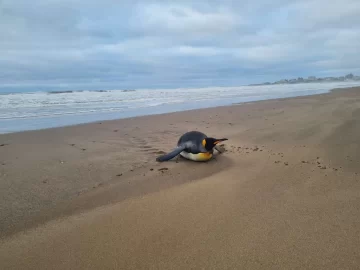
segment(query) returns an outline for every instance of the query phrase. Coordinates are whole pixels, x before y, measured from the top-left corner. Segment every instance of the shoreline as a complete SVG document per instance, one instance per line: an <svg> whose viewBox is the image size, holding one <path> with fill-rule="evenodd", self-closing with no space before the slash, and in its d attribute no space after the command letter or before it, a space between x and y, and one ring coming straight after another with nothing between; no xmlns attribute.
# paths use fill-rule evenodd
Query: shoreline
<svg viewBox="0 0 360 270"><path fill-rule="evenodd" d="M198 108L191 106L188 108L185 106L174 111L170 111L159 108L154 108L155 110L160 110L160 112L150 112L150 108L143 108L144 112L142 114L131 116L135 113L126 113L130 115L130 116L119 117L115 116L108 116L98 120L82 120L84 121L72 124L61 124L57 126L27 129L11 131L3 131L0 135L5 134L14 134L14 133L31 131L42 130L57 128L67 127L97 123L97 122L114 121L122 119L130 119L140 117L156 115L161 115L171 113L176 113L185 111L189 111L207 109L222 107L244 104L269 100L285 100L291 98L295 98L299 97L319 95L331 93L332 89L319 91L322 93L316 93L318 91L314 91L315 93L309 94L305 94L293 95L286 97L276 97L266 98L266 97L249 101L238 102L221 105L221 102L219 100L219 105L210 105L207 107L198 107ZM62 119L66 115L60 115L58 116L52 116L37 118L37 120L52 119L56 122L56 119ZM90 118L94 118L94 115L97 115L95 112L91 114L78 114L73 116L76 118L86 118L86 116L90 116ZM0 120L6 124L6 121L27 121L31 118L20 118L18 119L10 119ZM360 86L345 86L340 88L333 88L341 90ZM108 113L99 113L98 115L106 114Z"/></svg>
<svg viewBox="0 0 360 270"><path fill-rule="evenodd" d="M189 261L196 267L216 265L220 268L236 265L241 268L264 266L271 269L276 262L286 268L328 268L339 266L335 261L345 258L344 266L360 260L359 226L357 226L360 183L360 141L360 128L357 124L360 114L360 87L332 89L329 93L259 101L209 108L112 120L39 130L24 131L0 136L0 183L0 259L8 269L45 268L59 269L73 267L76 263L78 269L98 268L103 265L132 269L173 267L188 268ZM226 151L208 163L196 163L184 160L156 163L155 157L173 148L179 136L188 130L200 130L211 136L228 137L229 141L224 144ZM338 253L335 257L332 251L336 245ZM204 243L209 244L213 249L204 248Z"/></svg>

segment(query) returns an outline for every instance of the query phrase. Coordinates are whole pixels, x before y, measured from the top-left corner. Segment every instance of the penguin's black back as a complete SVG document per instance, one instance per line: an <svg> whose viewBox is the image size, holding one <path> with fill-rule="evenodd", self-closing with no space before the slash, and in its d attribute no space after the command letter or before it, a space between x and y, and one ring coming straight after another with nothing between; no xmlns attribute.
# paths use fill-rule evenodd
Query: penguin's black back
<svg viewBox="0 0 360 270"><path fill-rule="evenodd" d="M196 144L201 144L204 138L208 138L207 137L204 133L197 131L190 131L185 133L179 138L178 143L178 145L182 144L182 143L190 141Z"/></svg>
<svg viewBox="0 0 360 270"><path fill-rule="evenodd" d="M191 145L191 149L196 152L200 151L200 150L202 147L202 142L204 138L208 138L207 137L204 133L197 131L191 131L184 133L179 139L177 145L179 146L185 143L190 146Z"/></svg>

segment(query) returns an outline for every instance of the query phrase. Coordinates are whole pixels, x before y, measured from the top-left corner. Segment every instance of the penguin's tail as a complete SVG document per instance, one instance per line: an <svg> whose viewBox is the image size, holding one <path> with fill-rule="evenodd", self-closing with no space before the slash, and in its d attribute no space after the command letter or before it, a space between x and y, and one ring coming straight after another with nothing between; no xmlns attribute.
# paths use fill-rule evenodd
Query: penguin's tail
<svg viewBox="0 0 360 270"><path fill-rule="evenodd" d="M177 147L172 151L166 154L160 156L156 158L156 161L161 162L170 160L180 154L185 148L184 146L181 146Z"/></svg>

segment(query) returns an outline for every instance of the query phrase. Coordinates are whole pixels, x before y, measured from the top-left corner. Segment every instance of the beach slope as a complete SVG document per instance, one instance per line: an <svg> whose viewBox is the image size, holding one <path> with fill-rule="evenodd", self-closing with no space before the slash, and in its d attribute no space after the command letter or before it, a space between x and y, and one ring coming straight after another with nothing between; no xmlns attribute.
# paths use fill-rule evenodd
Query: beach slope
<svg viewBox="0 0 360 270"><path fill-rule="evenodd" d="M356 269L360 261L360 88L351 88L320 95L265 101L215 108L94 123L68 127L0 135L0 262L2 269ZM200 130L211 136L229 138L224 144L226 151L209 162L197 163L181 159L158 164L154 158L175 147L179 135L190 130Z"/></svg>

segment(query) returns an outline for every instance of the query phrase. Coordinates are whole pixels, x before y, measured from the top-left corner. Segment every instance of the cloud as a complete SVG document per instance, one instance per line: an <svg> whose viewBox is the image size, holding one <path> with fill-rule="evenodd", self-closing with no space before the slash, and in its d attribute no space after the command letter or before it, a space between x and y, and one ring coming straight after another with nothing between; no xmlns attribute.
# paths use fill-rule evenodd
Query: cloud
<svg viewBox="0 0 360 270"><path fill-rule="evenodd" d="M342 28L353 27L360 22L359 13L360 15L360 7L357 0L347 0L342 2L338 1L330 1L320 0L314 1L306 0L294 6L296 7L293 12L299 26L308 29L317 29L325 27L329 27L341 29Z"/></svg>
<svg viewBox="0 0 360 270"><path fill-rule="evenodd" d="M330 2L323 0L286 1L282 0L252 2L223 0L169 1L140 0L134 1L96 0L49 0L27 1L0 0L0 84L4 87L18 87L33 89L39 87L58 88L142 88L235 85L279 79L292 76L327 75L341 75L346 72L357 71L360 57L358 50L360 43L360 7L357 0Z"/></svg>
<svg viewBox="0 0 360 270"><path fill-rule="evenodd" d="M227 32L231 32L236 26L242 22L240 17L229 10L217 10L202 12L193 8L179 5L180 4L172 5L164 5L158 2L157 4L139 5L136 10L136 24L134 21L134 27L139 26L146 31L153 34L161 33L165 33L173 35L183 35L187 36L198 35L202 36L211 35Z"/></svg>

